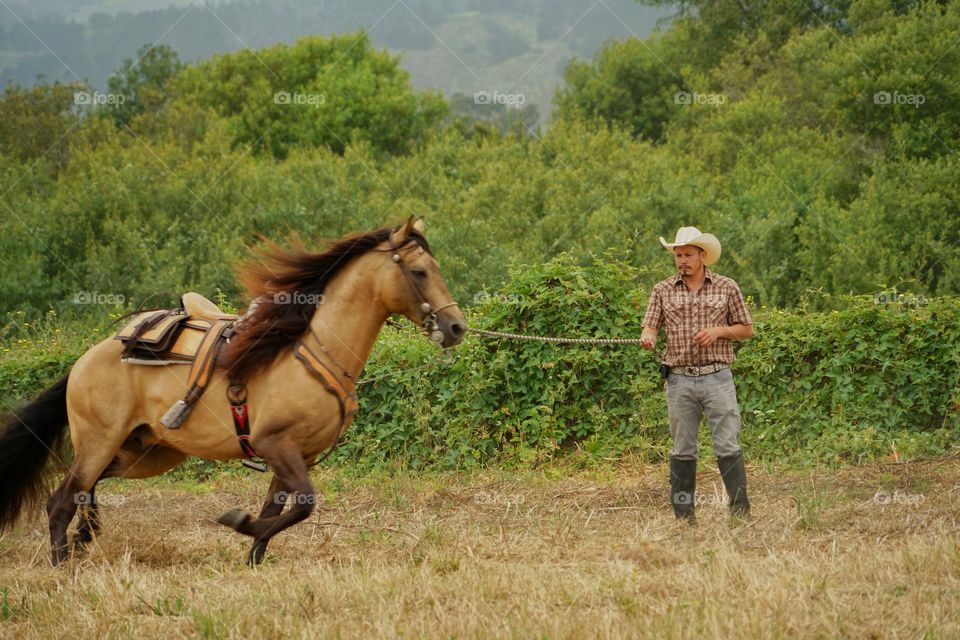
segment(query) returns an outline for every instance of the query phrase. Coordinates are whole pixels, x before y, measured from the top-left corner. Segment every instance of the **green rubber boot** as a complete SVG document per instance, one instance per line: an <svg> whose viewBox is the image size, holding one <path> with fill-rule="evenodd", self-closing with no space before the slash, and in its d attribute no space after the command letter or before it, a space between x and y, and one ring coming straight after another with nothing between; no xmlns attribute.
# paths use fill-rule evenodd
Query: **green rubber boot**
<svg viewBox="0 0 960 640"><path fill-rule="evenodd" d="M695 507L695 492L697 460L676 459L671 455L670 462L671 503L677 520L685 521L691 524L696 524Z"/></svg>
<svg viewBox="0 0 960 640"><path fill-rule="evenodd" d="M745 467L742 452L717 458L718 466L728 495L731 515L745 519L750 517L750 505L747 493L747 485Z"/></svg>

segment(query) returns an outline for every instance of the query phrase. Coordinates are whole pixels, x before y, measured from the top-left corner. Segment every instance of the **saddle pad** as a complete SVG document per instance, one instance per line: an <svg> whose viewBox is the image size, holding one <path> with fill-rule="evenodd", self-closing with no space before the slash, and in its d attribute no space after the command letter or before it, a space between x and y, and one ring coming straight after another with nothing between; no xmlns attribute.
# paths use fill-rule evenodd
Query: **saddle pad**
<svg viewBox="0 0 960 640"><path fill-rule="evenodd" d="M113 337L124 342L133 339L139 344L148 345L159 345L170 338L169 333L179 324L189 318L186 314L177 310L162 309L135 314Z"/></svg>
<svg viewBox="0 0 960 640"><path fill-rule="evenodd" d="M203 340L213 323L208 320L189 317L181 309L142 312L134 316L115 334L114 338L124 343L125 347L123 361L133 364L160 364L168 361L189 363L193 360Z"/></svg>

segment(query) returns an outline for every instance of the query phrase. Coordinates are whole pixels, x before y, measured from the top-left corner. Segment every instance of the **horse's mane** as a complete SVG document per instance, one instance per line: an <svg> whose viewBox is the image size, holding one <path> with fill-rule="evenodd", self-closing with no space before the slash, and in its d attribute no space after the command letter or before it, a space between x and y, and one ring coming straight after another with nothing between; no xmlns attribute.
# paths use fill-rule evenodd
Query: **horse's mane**
<svg viewBox="0 0 960 640"><path fill-rule="evenodd" d="M259 251L259 259L241 266L238 271L241 280L248 290L253 301L248 312L237 325L238 332L222 350L218 364L226 369L231 380L244 381L259 369L271 363L283 349L297 340L308 328L318 300L328 282L350 263L353 258L365 254L389 239L395 228L385 227L370 232L358 233L330 242L327 250L321 253L311 253L298 244L288 250L268 241L267 248ZM420 233L411 230L410 238L430 253L429 245Z"/></svg>

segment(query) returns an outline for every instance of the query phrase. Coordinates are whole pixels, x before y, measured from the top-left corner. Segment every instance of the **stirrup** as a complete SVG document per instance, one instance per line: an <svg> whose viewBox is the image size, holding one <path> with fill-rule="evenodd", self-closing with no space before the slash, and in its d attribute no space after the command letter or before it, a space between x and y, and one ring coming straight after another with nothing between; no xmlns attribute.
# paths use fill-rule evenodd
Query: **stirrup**
<svg viewBox="0 0 960 640"><path fill-rule="evenodd" d="M241 464L249 469L257 471L263 473L268 471L268 465L262 462L258 462L250 459L245 458L241 460Z"/></svg>

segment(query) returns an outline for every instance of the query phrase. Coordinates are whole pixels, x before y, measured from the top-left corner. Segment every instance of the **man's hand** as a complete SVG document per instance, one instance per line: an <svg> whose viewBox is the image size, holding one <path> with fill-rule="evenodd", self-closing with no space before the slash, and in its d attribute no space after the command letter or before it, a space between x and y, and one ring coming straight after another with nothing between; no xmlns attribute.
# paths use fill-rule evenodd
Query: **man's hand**
<svg viewBox="0 0 960 640"><path fill-rule="evenodd" d="M744 325L737 325L710 327L700 331L694 336L694 340L700 347L707 347L713 344L717 339L721 338L731 340L743 340L753 336L753 328L752 324Z"/></svg>
<svg viewBox="0 0 960 640"><path fill-rule="evenodd" d="M641 335L641 342L640 344L641 348L651 351L655 349L657 338L657 331L653 329L645 327Z"/></svg>
<svg viewBox="0 0 960 640"><path fill-rule="evenodd" d="M701 347L707 347L715 343L719 336L719 327L711 327L699 331L694 337L694 341Z"/></svg>

